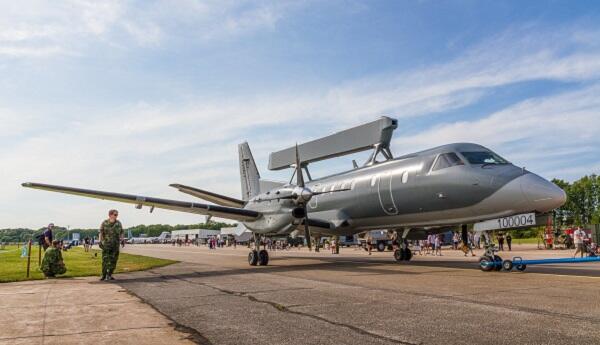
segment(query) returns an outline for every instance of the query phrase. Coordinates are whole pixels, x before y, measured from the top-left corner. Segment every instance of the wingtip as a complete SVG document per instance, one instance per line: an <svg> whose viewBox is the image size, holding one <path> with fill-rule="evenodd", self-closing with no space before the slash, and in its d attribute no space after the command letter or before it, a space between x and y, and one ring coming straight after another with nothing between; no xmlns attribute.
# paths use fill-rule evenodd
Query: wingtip
<svg viewBox="0 0 600 345"><path fill-rule="evenodd" d="M178 188L182 185L181 184L173 183L171 184L169 184L169 186L174 188Z"/></svg>
<svg viewBox="0 0 600 345"><path fill-rule="evenodd" d="M32 183L28 182L23 183L21 184L23 188L24 187L31 187L32 185Z"/></svg>

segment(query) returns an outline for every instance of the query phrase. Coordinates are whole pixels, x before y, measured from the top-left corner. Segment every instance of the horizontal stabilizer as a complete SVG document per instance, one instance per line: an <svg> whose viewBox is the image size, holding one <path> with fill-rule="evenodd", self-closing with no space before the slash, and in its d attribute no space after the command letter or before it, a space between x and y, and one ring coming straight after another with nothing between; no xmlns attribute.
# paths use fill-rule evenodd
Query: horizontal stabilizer
<svg viewBox="0 0 600 345"><path fill-rule="evenodd" d="M241 207L245 205L244 201L234 198L207 191L193 187L183 185L179 184L170 184L170 186L176 188L182 192L199 198L222 206Z"/></svg>
<svg viewBox="0 0 600 345"><path fill-rule="evenodd" d="M24 187L62 193L87 197L105 200L109 200L137 205L138 206L146 206L177 211L218 217L240 221L250 221L255 220L261 216L261 213L255 211L239 208L188 202L157 198L93 190L52 185L36 183L23 183L22 186Z"/></svg>

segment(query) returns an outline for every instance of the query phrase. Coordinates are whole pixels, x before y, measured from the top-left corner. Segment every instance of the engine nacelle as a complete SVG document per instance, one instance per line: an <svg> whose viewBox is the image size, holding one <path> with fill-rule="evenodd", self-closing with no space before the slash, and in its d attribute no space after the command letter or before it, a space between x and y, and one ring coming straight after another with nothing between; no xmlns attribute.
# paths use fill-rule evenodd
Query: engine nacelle
<svg viewBox="0 0 600 345"><path fill-rule="evenodd" d="M292 209L292 216L297 219L301 219L306 217L306 212L304 208L300 207L295 207L297 208Z"/></svg>

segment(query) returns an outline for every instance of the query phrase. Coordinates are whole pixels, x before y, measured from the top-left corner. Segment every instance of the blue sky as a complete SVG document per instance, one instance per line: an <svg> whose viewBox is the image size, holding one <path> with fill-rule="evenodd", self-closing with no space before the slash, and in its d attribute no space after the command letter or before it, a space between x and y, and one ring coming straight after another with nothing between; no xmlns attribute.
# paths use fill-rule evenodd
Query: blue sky
<svg viewBox="0 0 600 345"><path fill-rule="evenodd" d="M237 143L248 140L264 178L285 180L290 173L265 171L269 152L386 115L400 119L391 150L398 155L451 142L476 142L488 146L513 162L549 178L557 177L569 180L600 171L600 6L597 2L537 1L187 1L41 1L5 2L0 5L0 175L0 227L39 227L51 221L63 225L94 227L104 218L107 209L117 205L127 226L142 223L192 223L202 221L202 217L157 210L151 215L132 206L23 189L20 185L24 180L192 200L168 187L168 183L183 183L239 197ZM364 159L361 154L314 165L312 174L317 176L351 167L351 159Z"/></svg>

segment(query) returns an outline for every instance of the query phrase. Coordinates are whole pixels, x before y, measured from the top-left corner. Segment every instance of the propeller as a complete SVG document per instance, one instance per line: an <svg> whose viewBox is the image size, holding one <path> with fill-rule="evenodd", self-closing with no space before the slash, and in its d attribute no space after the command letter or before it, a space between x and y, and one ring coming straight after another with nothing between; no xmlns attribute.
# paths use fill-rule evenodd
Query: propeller
<svg viewBox="0 0 600 345"><path fill-rule="evenodd" d="M297 181L296 186L302 189L298 196L297 200L299 205L303 208L304 220L304 234L309 250L312 250L310 231L308 221L307 202L309 201L313 194L310 190L305 188L303 174L301 165L299 157L298 146L297 143L295 147L296 163L296 173Z"/></svg>
<svg viewBox="0 0 600 345"><path fill-rule="evenodd" d="M302 213L304 224L304 235L307 240L307 244L310 251L312 249L307 208L308 202L316 195L352 190L351 188L347 188L332 190L324 190L315 192L305 186L305 183L302 171L302 167L299 155L298 145L296 143L295 150L295 168L296 182L293 188L286 187L277 191L277 192L268 197L260 197L254 201L257 202L262 202L285 199L292 200L298 207L302 209Z"/></svg>

